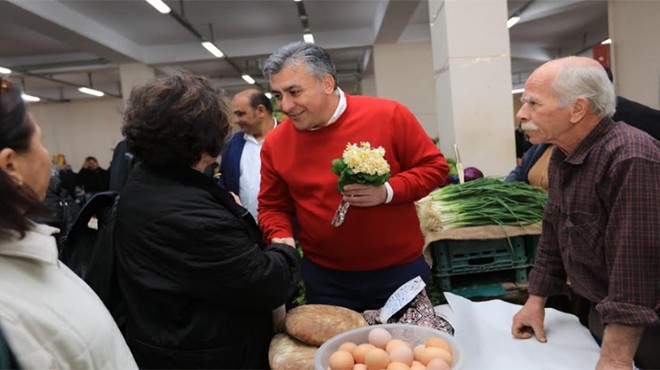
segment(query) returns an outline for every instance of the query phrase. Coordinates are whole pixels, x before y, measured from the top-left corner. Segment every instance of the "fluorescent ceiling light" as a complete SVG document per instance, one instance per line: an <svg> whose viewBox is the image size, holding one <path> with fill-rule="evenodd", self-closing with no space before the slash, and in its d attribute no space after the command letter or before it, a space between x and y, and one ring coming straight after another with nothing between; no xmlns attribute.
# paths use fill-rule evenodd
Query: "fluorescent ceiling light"
<svg viewBox="0 0 660 370"><path fill-rule="evenodd" d="M611 42L612 42L610 38L607 39L601 42L601 44L611 44Z"/></svg>
<svg viewBox="0 0 660 370"><path fill-rule="evenodd" d="M294 2L300 2L303 0L294 0Z"/></svg>
<svg viewBox="0 0 660 370"><path fill-rule="evenodd" d="M161 0L146 0L147 2L155 8L161 13L165 14L170 13L171 10L168 5L167 5Z"/></svg>
<svg viewBox="0 0 660 370"><path fill-rule="evenodd" d="M223 52L215 46L212 42L207 41L203 41L205 42L202 42L202 46L207 49L210 53L214 55L215 57L220 58L224 56Z"/></svg>
<svg viewBox="0 0 660 370"><path fill-rule="evenodd" d="M244 74L241 76L243 80L250 84L255 84L256 82L251 76L247 74Z"/></svg>
<svg viewBox="0 0 660 370"><path fill-rule="evenodd" d="M33 96L23 93L22 95L22 99L27 102L37 102L41 100L39 97Z"/></svg>
<svg viewBox="0 0 660 370"><path fill-rule="evenodd" d="M99 97L101 97L105 95L103 92L98 90L92 89L85 87L79 87L78 90L79 91L83 93Z"/></svg>
<svg viewBox="0 0 660 370"><path fill-rule="evenodd" d="M5 74L10 74L12 71L9 69L4 67L0 67L0 73Z"/></svg>
<svg viewBox="0 0 660 370"><path fill-rule="evenodd" d="M507 27L510 29L511 28L520 21L520 17L518 16L512 16L512 17L508 19L507 23Z"/></svg>
<svg viewBox="0 0 660 370"><path fill-rule="evenodd" d="M526 90L523 88L517 88L519 89L514 89L512 90L512 94L516 94L524 92Z"/></svg>
<svg viewBox="0 0 660 370"><path fill-rule="evenodd" d="M266 92L265 95L268 99L271 99L272 98L272 94L270 92Z"/></svg>
<svg viewBox="0 0 660 370"><path fill-rule="evenodd" d="M314 43L314 38L312 34L310 33L305 33L303 36L304 41L308 43Z"/></svg>

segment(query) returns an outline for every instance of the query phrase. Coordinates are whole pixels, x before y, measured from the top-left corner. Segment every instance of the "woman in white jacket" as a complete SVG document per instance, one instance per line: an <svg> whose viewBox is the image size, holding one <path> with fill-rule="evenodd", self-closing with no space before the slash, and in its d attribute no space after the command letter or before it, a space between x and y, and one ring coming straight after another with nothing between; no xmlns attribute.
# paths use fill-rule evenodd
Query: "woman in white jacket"
<svg viewBox="0 0 660 370"><path fill-rule="evenodd" d="M20 367L26 369L133 369L137 366L115 322L101 301L89 287L59 260L55 239L52 235L57 229L33 222L49 214L43 203L50 175L50 155L41 142L41 130L27 112L19 90L0 77L0 327Z"/></svg>

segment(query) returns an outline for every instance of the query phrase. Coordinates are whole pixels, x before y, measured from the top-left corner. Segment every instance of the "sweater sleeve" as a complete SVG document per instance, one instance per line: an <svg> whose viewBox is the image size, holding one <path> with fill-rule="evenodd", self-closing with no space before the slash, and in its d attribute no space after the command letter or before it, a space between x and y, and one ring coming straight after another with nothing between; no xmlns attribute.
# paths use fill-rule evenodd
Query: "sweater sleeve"
<svg viewBox="0 0 660 370"><path fill-rule="evenodd" d="M528 182L527 177L529 170L536 160L536 153L540 145L533 145L524 153L522 159L521 164L516 166L505 179L506 182Z"/></svg>
<svg viewBox="0 0 660 370"><path fill-rule="evenodd" d="M275 170L273 162L273 152L268 140L265 140L262 147L261 154L261 181L258 199L258 221L264 235L264 239L269 243L274 237L293 237L293 228L292 221L294 206L286 183Z"/></svg>
<svg viewBox="0 0 660 370"><path fill-rule="evenodd" d="M445 160L443 155L433 142L412 113L402 105L398 104L393 113L392 123L393 127L393 147L402 171L392 176L389 181L393 191L393 198L391 203L403 203L417 200L427 195L434 189L440 186L448 175L449 167Z"/></svg>

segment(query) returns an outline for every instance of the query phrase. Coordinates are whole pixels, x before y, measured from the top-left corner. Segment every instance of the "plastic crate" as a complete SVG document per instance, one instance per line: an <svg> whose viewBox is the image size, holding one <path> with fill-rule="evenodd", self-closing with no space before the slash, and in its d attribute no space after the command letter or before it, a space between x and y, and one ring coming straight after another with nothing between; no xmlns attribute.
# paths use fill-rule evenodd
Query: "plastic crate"
<svg viewBox="0 0 660 370"><path fill-rule="evenodd" d="M533 265L535 261L537 254L538 243L540 238L540 235L526 235L525 238L526 250L526 254L530 264Z"/></svg>
<svg viewBox="0 0 660 370"><path fill-rule="evenodd" d="M529 265L523 265L515 268L472 274L445 275L433 274L433 284L442 292L452 292L468 298L479 296L496 296L504 294L504 289L501 284L505 282L510 282L518 284L524 284L528 282L528 275Z"/></svg>
<svg viewBox="0 0 660 370"><path fill-rule="evenodd" d="M431 250L433 258L433 271L436 275L443 276L476 273L509 269L526 266L528 262L526 251L526 245L524 235L510 238L478 240L441 240L431 243Z"/></svg>

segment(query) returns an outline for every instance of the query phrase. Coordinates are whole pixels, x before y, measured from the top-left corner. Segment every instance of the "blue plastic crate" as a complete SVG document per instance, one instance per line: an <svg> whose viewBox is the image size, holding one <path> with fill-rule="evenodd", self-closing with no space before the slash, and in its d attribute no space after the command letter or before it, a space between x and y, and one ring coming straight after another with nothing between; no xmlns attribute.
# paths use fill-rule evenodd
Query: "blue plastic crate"
<svg viewBox="0 0 660 370"><path fill-rule="evenodd" d="M512 282L518 284L524 284L528 282L528 275L529 265L523 265L516 268L494 271L471 274L444 275L434 274L433 279L433 284L443 292L452 292L468 298L481 296L482 297L498 296L504 294L504 289L501 284L505 282Z"/></svg>
<svg viewBox="0 0 660 370"><path fill-rule="evenodd" d="M509 269L520 267L528 265L528 260L526 252L525 236L518 236L509 238L478 240L441 240L431 243L431 250L433 258L433 271L436 275L443 276L476 273Z"/></svg>
<svg viewBox="0 0 660 370"><path fill-rule="evenodd" d="M451 277L459 275L464 275L506 270L512 270L515 283L527 283L527 270L530 265L527 256L527 241L525 236L516 236L511 238L476 240L439 240L430 244L433 260L433 274L438 278L442 291L450 291L454 289Z"/></svg>

